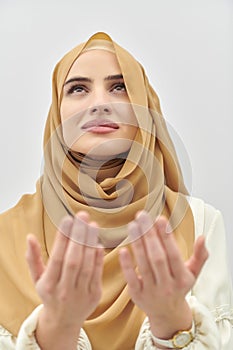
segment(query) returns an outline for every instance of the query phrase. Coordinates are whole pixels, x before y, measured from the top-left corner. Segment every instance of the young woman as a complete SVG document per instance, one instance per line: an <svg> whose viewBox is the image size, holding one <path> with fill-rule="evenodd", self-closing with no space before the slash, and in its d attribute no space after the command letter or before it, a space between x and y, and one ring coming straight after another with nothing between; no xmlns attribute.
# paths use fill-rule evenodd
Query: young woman
<svg viewBox="0 0 233 350"><path fill-rule="evenodd" d="M0 254L1 305L0 320L0 346L6 350L15 349L65 349L122 350L162 349L229 350L233 345L233 309L231 281L227 265L224 226L220 212L199 199L189 198L184 183L176 154L161 112L158 98L150 85L142 67L129 53L119 46L106 33L97 33L86 42L73 49L57 64L53 77L53 95L44 135L44 173L38 182L35 194L23 196L17 205L0 216L1 249Z"/></svg>

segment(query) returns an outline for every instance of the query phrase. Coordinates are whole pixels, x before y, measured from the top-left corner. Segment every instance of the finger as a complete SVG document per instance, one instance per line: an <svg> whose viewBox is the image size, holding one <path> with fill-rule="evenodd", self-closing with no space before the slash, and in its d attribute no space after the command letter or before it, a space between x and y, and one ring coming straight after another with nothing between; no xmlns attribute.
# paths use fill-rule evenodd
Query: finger
<svg viewBox="0 0 233 350"><path fill-rule="evenodd" d="M132 294L140 292L142 288L141 282L137 275L135 271L134 266L129 250L126 248L121 248L119 252L119 259L124 276L128 285L130 294L132 295Z"/></svg>
<svg viewBox="0 0 233 350"><path fill-rule="evenodd" d="M70 232L72 228L73 222L73 220L71 216L67 216L62 220L56 236L55 240L50 257L48 262L46 278L47 282L51 289L57 284L59 280L61 275L63 262L68 243L69 239Z"/></svg>
<svg viewBox="0 0 233 350"><path fill-rule="evenodd" d="M138 223L135 221L128 223L128 231L132 242L131 244L138 268L143 280L146 284L148 283L155 282L155 277L151 269L146 252L143 241L141 236L141 232Z"/></svg>
<svg viewBox="0 0 233 350"><path fill-rule="evenodd" d="M88 290L91 279L93 276L93 272L95 268L96 250L96 249L98 242L98 234L99 230L98 226L95 222L91 222L87 227L85 246L83 250L83 254L82 265L79 271L79 274L76 283L76 285L81 285L84 290Z"/></svg>
<svg viewBox="0 0 233 350"><path fill-rule="evenodd" d="M74 288L76 284L76 280L82 265L83 255L83 251L85 247L86 236L88 224L85 220L89 218L83 213L85 212L80 212L74 217L72 229L70 231L69 235L69 239L64 256L60 280L60 284L64 285L67 289Z"/></svg>
<svg viewBox="0 0 233 350"><path fill-rule="evenodd" d="M85 246L95 248L100 245L98 243L99 228L97 223L95 222L89 222L91 223L87 224L87 232L86 237Z"/></svg>
<svg viewBox="0 0 233 350"><path fill-rule="evenodd" d="M71 232L69 238L74 241L82 245L84 245L86 240L86 235L89 219L89 215L88 213L84 211L80 211L74 216L74 220Z"/></svg>
<svg viewBox="0 0 233 350"><path fill-rule="evenodd" d="M26 259L28 263L31 275L34 282L35 283L36 283L43 273L45 269L45 266L42 259L41 250L39 243L34 235L31 234L27 236L27 246Z"/></svg>
<svg viewBox="0 0 233 350"><path fill-rule="evenodd" d="M168 222L167 218L163 216L162 216L157 219L157 220L155 224L156 228L158 231L163 245L166 252L170 270L171 274L175 279L178 279L183 278L182 277L185 272L185 266L181 254L174 236Z"/></svg>
<svg viewBox="0 0 233 350"><path fill-rule="evenodd" d="M167 255L159 236L155 226L152 221L148 213L143 211L137 215L136 219L140 227L142 233L147 233L143 235L143 241L146 248L146 254L147 254L151 269L153 271L155 278L157 284L164 284L170 281L171 277L170 271L167 259Z"/></svg>
<svg viewBox="0 0 233 350"><path fill-rule="evenodd" d="M104 250L102 246L98 246L95 250L95 258L93 274L91 279L89 287L89 291L93 294L94 293L96 293L97 297L99 296L99 298L100 298L102 290L102 280L103 268Z"/></svg>
<svg viewBox="0 0 233 350"><path fill-rule="evenodd" d="M197 278L201 271L209 255L205 245L205 240L204 236L200 236L197 240L194 246L194 253L191 257L187 262L186 265L196 278Z"/></svg>

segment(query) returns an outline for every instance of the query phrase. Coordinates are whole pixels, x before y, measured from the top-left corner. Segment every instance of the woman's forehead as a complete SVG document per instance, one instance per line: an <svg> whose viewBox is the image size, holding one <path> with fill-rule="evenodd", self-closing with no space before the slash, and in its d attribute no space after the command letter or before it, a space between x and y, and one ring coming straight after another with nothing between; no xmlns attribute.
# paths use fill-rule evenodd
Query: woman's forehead
<svg viewBox="0 0 233 350"><path fill-rule="evenodd" d="M94 75L108 72L112 72L108 74L117 74L121 73L121 69L116 56L114 53L105 50L99 49L92 49L94 50L83 51L79 56L74 62L71 67L69 73L67 77L68 78L75 74L94 74Z"/></svg>

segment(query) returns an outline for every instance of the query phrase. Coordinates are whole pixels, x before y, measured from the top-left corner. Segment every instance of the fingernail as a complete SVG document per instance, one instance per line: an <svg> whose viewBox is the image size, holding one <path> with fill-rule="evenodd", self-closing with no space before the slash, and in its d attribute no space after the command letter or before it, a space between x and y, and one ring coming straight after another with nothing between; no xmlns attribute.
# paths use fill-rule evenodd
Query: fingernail
<svg viewBox="0 0 233 350"><path fill-rule="evenodd" d="M165 233L167 234L171 234L173 231L171 226L169 222L168 222L165 229Z"/></svg>
<svg viewBox="0 0 233 350"><path fill-rule="evenodd" d="M67 216L63 218L59 227L59 231L63 234L68 237L73 223L73 218L71 216Z"/></svg>
<svg viewBox="0 0 233 350"><path fill-rule="evenodd" d="M137 218L137 222L139 223L141 230L141 235L145 234L147 232L153 227L153 223L150 216L146 211L142 211L138 217Z"/></svg>
<svg viewBox="0 0 233 350"><path fill-rule="evenodd" d="M162 219L158 218L157 225L158 228L160 233L162 234L166 233L164 234L170 234L172 233L172 229L170 223L166 220L168 219Z"/></svg>
<svg viewBox="0 0 233 350"><path fill-rule="evenodd" d="M129 237L132 239L136 239L140 237L140 232L138 226L135 222L131 222L126 226L128 227Z"/></svg>

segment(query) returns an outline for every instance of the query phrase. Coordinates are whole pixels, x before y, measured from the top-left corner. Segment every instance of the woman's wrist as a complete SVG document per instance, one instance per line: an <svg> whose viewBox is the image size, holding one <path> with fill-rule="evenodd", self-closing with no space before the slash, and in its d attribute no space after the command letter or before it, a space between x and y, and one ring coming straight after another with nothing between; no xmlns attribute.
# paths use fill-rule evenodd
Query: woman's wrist
<svg viewBox="0 0 233 350"><path fill-rule="evenodd" d="M77 350L77 344L81 326L76 324L64 325L60 322L52 317L42 308L38 321L37 326L35 333L35 337L38 344L42 350L64 350L64 348L68 350Z"/></svg>
<svg viewBox="0 0 233 350"><path fill-rule="evenodd" d="M149 321L152 334L156 337L162 339L171 339L178 331L183 330L187 330L191 328L193 319L192 312L187 302L186 303L185 299L183 305L176 309L159 316L148 316Z"/></svg>

